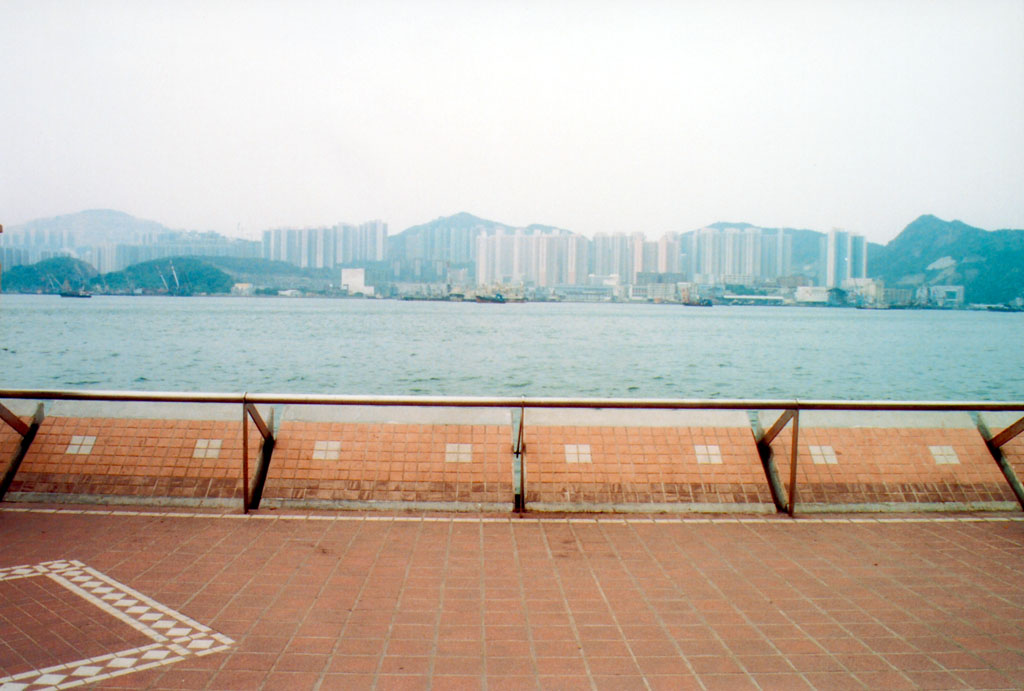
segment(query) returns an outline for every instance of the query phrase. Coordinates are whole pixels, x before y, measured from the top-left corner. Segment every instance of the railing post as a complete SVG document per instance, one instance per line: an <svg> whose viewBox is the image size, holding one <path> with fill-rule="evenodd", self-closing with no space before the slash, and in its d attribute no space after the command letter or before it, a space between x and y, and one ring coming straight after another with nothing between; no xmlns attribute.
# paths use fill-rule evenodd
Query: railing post
<svg viewBox="0 0 1024 691"><path fill-rule="evenodd" d="M525 513L527 501L527 480L525 460L525 403L521 408L519 439L519 449L520 447L519 459L520 471L521 513Z"/></svg>
<svg viewBox="0 0 1024 691"><path fill-rule="evenodd" d="M248 405L245 401L245 396L243 393L242 418L242 475L243 513L247 515L249 507L248 448L248 424L249 416Z"/></svg>
<svg viewBox="0 0 1024 691"><path fill-rule="evenodd" d="M521 514L526 512L526 480L524 456L525 456L524 431L525 419L525 399L521 404L517 438L514 451L517 458L518 466L518 484L514 498L514 512Z"/></svg>
<svg viewBox="0 0 1024 691"><path fill-rule="evenodd" d="M792 425L792 432L790 470L789 496L788 505L788 513L790 517L794 517L797 494L797 474L798 452L799 428L799 409L793 410Z"/></svg>
<svg viewBox="0 0 1024 691"><path fill-rule="evenodd" d="M517 422L513 414L513 437L512 441L513 463L513 511L520 514L525 511L526 499L526 486L524 457L525 451L524 436L525 414L525 397L520 400L518 411L519 418Z"/></svg>

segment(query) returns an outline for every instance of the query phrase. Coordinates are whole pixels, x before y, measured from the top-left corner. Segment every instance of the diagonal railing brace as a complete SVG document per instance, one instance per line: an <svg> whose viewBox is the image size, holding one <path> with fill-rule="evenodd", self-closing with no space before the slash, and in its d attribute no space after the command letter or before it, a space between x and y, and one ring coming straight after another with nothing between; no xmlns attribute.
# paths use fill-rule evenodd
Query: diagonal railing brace
<svg viewBox="0 0 1024 691"><path fill-rule="evenodd" d="M245 403L244 408L258 429L265 440L273 440L273 433L267 424L263 419L255 405L251 403Z"/></svg>
<svg viewBox="0 0 1024 691"><path fill-rule="evenodd" d="M0 403L0 418L17 432L20 436L25 437L29 432L29 425L23 421L2 403Z"/></svg>
<svg viewBox="0 0 1024 691"><path fill-rule="evenodd" d="M243 513L248 513L249 509L258 508L269 465L270 458L275 440L271 428L264 420L255 405L246 401L243 394L242 423L242 448ZM254 423L263 438L260 461L251 488L249 480L249 420Z"/></svg>
<svg viewBox="0 0 1024 691"><path fill-rule="evenodd" d="M979 417L978 427L986 446L1005 478L1021 507L1024 508L1024 488L1012 465L1006 457L1001 448L1018 435L1024 430L1024 417L1018 420L994 436L990 436L989 429Z"/></svg>
<svg viewBox="0 0 1024 691"><path fill-rule="evenodd" d="M796 408L784 410L780 416L768 431L760 431L760 426L755 433L755 441L760 459L762 463L776 509L781 512L788 512L790 506L789 495L779 477L772 449L770 444L783 430L790 421L794 419L797 412Z"/></svg>
<svg viewBox="0 0 1024 691"><path fill-rule="evenodd" d="M0 403L0 417L21 434L22 440L10 461L5 472L0 478L0 501L6 495L23 460L27 454L45 417L43 403L39 403L34 414L31 424L27 425ZM8 418L9 414L18 425L13 424ZM24 427L25 433L20 432L19 426Z"/></svg>
<svg viewBox="0 0 1024 691"><path fill-rule="evenodd" d="M794 408L783 412L782 414L769 430L768 430L757 440L759 443L770 444L775 438L785 427L791 419L793 419L797 412Z"/></svg>
<svg viewBox="0 0 1024 691"><path fill-rule="evenodd" d="M989 444L993 447L998 449L1023 432L1024 432L1024 417L1021 418L990 439Z"/></svg>

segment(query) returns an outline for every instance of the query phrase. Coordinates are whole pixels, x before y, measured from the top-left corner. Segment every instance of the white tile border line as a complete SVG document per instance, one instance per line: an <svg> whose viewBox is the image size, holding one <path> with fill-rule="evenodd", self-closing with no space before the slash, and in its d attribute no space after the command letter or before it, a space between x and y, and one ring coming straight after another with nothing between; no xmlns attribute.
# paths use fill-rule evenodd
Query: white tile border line
<svg viewBox="0 0 1024 691"><path fill-rule="evenodd" d="M77 560L58 560L35 564L0 568L0 582L33 577L45 577L60 585L153 640L150 644L0 678L0 691L30 691L71 688L179 661L191 655L200 656L222 651L234 644L233 640L155 601Z"/></svg>
<svg viewBox="0 0 1024 691"><path fill-rule="evenodd" d="M193 518L247 520L368 522L390 521L397 522L494 523L516 523L651 524L750 524L790 525L818 523L955 523L1024 522L1024 516L867 516L863 515L845 516L799 516L794 519L784 515L757 517L714 517L610 514L606 515L557 517L539 515L529 516L477 516L373 515L273 514L209 513L170 511L92 510L87 509L0 507L0 513L25 513L172 518ZM1 686L0 691L7 691Z"/></svg>

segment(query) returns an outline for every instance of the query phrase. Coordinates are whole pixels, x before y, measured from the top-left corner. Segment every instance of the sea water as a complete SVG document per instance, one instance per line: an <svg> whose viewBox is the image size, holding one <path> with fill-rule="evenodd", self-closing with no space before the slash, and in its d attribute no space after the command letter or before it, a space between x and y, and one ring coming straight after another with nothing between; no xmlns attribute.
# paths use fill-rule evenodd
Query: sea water
<svg viewBox="0 0 1024 691"><path fill-rule="evenodd" d="M341 299L117 297L97 296L87 300L42 296L0 295L0 388L42 388L352 394L694 398L796 398L922 400L1024 400L1024 314L969 311L887 311L784 307L686 307L677 305L550 303L492 304Z"/></svg>

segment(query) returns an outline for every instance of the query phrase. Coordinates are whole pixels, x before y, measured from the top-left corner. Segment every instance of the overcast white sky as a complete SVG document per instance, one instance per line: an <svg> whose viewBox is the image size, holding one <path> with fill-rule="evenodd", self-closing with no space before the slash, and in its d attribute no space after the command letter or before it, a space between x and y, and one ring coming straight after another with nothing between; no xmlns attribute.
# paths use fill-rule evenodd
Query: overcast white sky
<svg viewBox="0 0 1024 691"><path fill-rule="evenodd" d="M265 228L385 219L393 231L463 210L510 224L549 223L583 233L688 230L720 220L818 229L847 228L884 243L920 214L929 213L986 228L1024 227L1024 0L794 0L513 2L404 0L395 2L0 1L0 221L9 224L90 208L113 208L173 226L252 235Z"/></svg>

